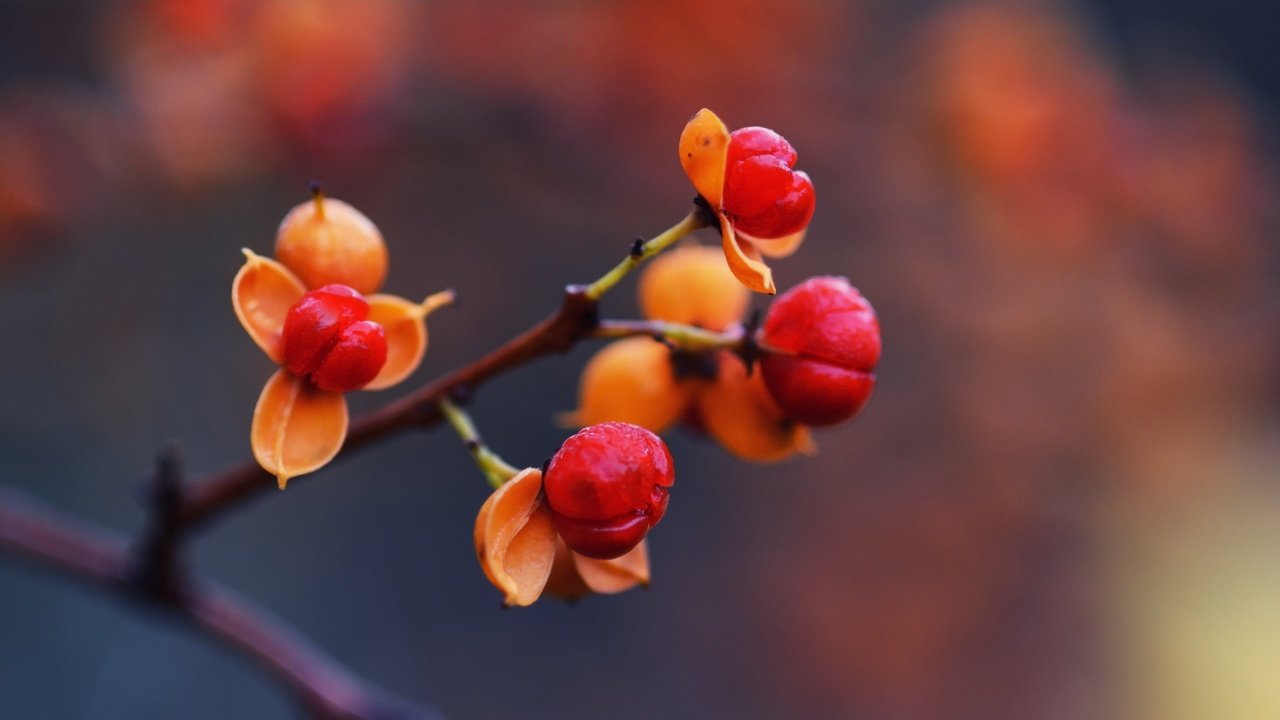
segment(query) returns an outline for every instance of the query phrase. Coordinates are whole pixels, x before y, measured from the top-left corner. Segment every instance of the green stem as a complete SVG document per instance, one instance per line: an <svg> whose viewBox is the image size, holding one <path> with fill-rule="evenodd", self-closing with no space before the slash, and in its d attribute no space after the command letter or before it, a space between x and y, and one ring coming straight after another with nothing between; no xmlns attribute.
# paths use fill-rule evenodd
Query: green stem
<svg viewBox="0 0 1280 720"><path fill-rule="evenodd" d="M690 233L707 226L705 213L699 208L695 208L680 222L653 238L643 243L637 241L637 245L629 255L610 271L587 287L584 293L586 298L593 301L597 300L616 285L645 260L657 254Z"/></svg>
<svg viewBox="0 0 1280 720"><path fill-rule="evenodd" d="M480 470L485 476L492 487L497 489L521 471L506 462L483 443L477 430L469 415L448 399L441 399L438 405L442 414L464 442Z"/></svg>
<svg viewBox="0 0 1280 720"><path fill-rule="evenodd" d="M616 338L636 336L651 336L673 345L681 349L695 351L737 347L744 342L745 334L741 326L734 326L723 332L715 332L694 326L656 320L642 321L618 320L602 320L591 334L594 338Z"/></svg>

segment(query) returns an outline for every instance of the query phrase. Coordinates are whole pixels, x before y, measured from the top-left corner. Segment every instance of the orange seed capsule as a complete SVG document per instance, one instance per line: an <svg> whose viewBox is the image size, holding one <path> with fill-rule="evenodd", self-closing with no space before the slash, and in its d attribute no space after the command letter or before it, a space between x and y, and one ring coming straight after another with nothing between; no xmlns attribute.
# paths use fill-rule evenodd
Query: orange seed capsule
<svg viewBox="0 0 1280 720"><path fill-rule="evenodd" d="M727 266L721 248L685 244L655 258L641 276L638 287L639 301L643 314L650 319L698 326L719 332L741 320L748 307L750 293L734 276Z"/></svg>
<svg viewBox="0 0 1280 720"><path fill-rule="evenodd" d="M388 262L387 250L382 235L368 218L345 202L325 197L317 190L314 198L293 208L283 220L278 232L275 251L277 259L300 277L309 289L335 284L347 285L364 294L373 293L381 286L386 275Z"/></svg>
<svg viewBox="0 0 1280 720"><path fill-rule="evenodd" d="M670 349L649 337L630 337L610 343L594 355L584 369L580 385L578 410L564 418L569 425L584 426L613 421L635 424L654 432L660 432L676 421L684 412L687 390L677 383L672 366Z"/></svg>

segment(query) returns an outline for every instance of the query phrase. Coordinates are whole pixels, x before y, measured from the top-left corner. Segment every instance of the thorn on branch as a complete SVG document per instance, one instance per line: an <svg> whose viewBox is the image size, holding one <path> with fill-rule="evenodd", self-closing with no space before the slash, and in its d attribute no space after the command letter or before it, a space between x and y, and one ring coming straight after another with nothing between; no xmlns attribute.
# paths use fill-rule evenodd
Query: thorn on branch
<svg viewBox="0 0 1280 720"><path fill-rule="evenodd" d="M157 456L155 470L145 484L143 499L147 515L143 531L132 552L129 574L133 584L146 597L168 603L178 602L183 594L183 578L179 563L179 553L183 528L179 513L182 504L184 471L180 447L175 441L164 445Z"/></svg>
<svg viewBox="0 0 1280 720"><path fill-rule="evenodd" d="M157 457L155 474L152 479L149 501L162 512L171 515L181 498L183 469L181 450L177 442L169 442L162 447Z"/></svg>

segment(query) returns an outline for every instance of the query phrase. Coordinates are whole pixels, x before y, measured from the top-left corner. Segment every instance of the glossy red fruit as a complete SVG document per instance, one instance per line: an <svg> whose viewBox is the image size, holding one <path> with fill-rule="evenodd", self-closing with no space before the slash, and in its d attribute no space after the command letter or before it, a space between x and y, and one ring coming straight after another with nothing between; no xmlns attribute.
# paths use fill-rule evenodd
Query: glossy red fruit
<svg viewBox="0 0 1280 720"><path fill-rule="evenodd" d="M549 463L544 479L546 499L557 531L571 549L584 556L601 559L616 558L633 549L662 518L668 505L669 489L674 484L674 466L669 450L660 438L646 429L626 423L607 422L585 428L565 441Z"/></svg>
<svg viewBox="0 0 1280 720"><path fill-rule="evenodd" d="M284 367L298 377L309 377L318 388L330 392L344 392L361 388L372 380L386 362L387 350L385 334L381 326L367 320L369 307L363 296L352 288L342 285L329 285L308 292L287 313L282 334Z"/></svg>
<svg viewBox="0 0 1280 720"><path fill-rule="evenodd" d="M832 425L851 419L864 407L875 386L875 370L881 354L881 339L878 319L870 304L845 278L817 277L809 279L778 297L769 310L762 329L761 343L778 352L766 352L760 362L763 378L772 397L791 418L803 424L817 426Z"/></svg>
<svg viewBox="0 0 1280 720"><path fill-rule="evenodd" d="M815 196L812 183L805 173L793 170L798 156L790 144L774 131L759 127L749 127L734 131L729 138L724 187L723 208L733 219L737 229L749 235L761 238L778 238L800 231L808 225L815 208Z"/></svg>

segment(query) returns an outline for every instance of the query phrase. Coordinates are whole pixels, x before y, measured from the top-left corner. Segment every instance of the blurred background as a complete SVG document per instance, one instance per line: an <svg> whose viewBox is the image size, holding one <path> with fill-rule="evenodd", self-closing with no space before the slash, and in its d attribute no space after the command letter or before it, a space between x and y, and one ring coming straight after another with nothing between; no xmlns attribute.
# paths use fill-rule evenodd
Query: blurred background
<svg viewBox="0 0 1280 720"><path fill-rule="evenodd" d="M681 218L693 193L676 162L675 143L687 117L707 105L733 126L767 124L789 137L818 188L818 210L803 252L773 266L781 288L818 273L847 274L880 311L886 347L876 396L856 423L817 434L821 454L772 466L749 466L693 435L671 435L679 479L668 517L652 538L652 590L503 612L474 560L470 528L487 487L447 430L402 436L225 518L194 542L194 565L277 612L358 673L452 717L1131 718L1280 718L1280 277L1275 136L1280 67L1269 2L1082 0L1078 2L677 2L298 0L2 0L0 25L0 481L122 532L139 528L138 484L163 441L179 439L196 475L245 461L251 408L272 367L238 327L227 298L243 245L268 253L279 221L315 178L381 226L392 252L388 291L413 297L454 286L462 302L432 317L432 347L416 382L467 362L551 311L565 282L592 280L618 260L636 235L650 236ZM0 716L18 718L275 718L297 714L290 697L239 658L151 615L0 555ZM505 375L478 394L471 411L492 446L517 465L541 463L566 435L551 419L574 405L577 374L593 346ZM605 315L634 317L633 281L606 298ZM408 392L413 384L353 399L357 412Z"/></svg>

